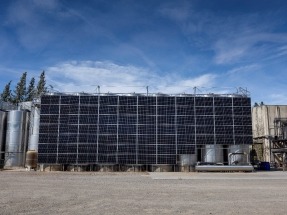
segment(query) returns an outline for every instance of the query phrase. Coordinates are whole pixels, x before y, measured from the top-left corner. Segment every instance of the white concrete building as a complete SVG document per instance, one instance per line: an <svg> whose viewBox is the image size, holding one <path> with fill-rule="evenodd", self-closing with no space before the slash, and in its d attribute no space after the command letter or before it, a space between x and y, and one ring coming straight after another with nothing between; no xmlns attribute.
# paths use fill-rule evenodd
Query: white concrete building
<svg viewBox="0 0 287 215"><path fill-rule="evenodd" d="M275 127L274 121L279 119L280 120L286 120L287 118L287 105L268 105L260 104L262 105L254 106L252 109L252 126L254 142L256 144L262 144L262 148L263 160L269 162L276 161L277 157L275 157L275 161L273 155L271 151L272 148L274 148L273 143L272 141L277 138L286 138L282 136L280 136L280 132L277 131Z"/></svg>

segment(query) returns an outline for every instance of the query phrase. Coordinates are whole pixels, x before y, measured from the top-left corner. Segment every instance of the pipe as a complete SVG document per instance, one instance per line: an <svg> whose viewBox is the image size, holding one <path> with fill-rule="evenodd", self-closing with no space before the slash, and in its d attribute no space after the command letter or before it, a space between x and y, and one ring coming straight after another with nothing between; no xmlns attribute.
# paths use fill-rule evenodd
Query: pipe
<svg viewBox="0 0 287 215"><path fill-rule="evenodd" d="M228 165L232 165L231 160L231 156L236 155L243 155L247 156L247 161L249 164L249 157L248 153L244 152L240 153L242 152L235 152L233 153L229 153L228 156Z"/></svg>
<svg viewBox="0 0 287 215"><path fill-rule="evenodd" d="M228 171L241 171L250 172L254 171L254 169L252 165L236 165L231 166L217 165L196 165L195 167L195 171L204 171L211 172Z"/></svg>

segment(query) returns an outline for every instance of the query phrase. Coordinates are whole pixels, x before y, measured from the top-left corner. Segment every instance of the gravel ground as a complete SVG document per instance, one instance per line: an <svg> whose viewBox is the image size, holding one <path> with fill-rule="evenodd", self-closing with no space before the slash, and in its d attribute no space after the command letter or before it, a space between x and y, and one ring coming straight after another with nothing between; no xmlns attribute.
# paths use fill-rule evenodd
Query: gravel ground
<svg viewBox="0 0 287 215"><path fill-rule="evenodd" d="M0 171L0 215L14 214L105 214L189 214L287 214L287 172L229 173L131 173L73 172L27 172L19 171Z"/></svg>

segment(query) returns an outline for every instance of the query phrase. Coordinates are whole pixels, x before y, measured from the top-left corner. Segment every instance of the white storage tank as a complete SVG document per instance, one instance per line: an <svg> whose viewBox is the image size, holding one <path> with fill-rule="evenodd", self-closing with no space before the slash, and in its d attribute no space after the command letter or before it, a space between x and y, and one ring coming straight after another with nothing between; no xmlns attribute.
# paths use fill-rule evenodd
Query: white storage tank
<svg viewBox="0 0 287 215"><path fill-rule="evenodd" d="M203 156L203 158L204 162L213 163L222 163L224 162L223 155L223 145L217 144L211 144L209 145L205 145Z"/></svg>
<svg viewBox="0 0 287 215"><path fill-rule="evenodd" d="M36 106L32 108L31 117L30 132L29 142L28 146L28 150L33 150L37 152L38 150L39 135L40 115L40 109Z"/></svg>
<svg viewBox="0 0 287 215"><path fill-rule="evenodd" d="M245 145L244 144L240 145L230 145L229 148L229 164L232 165L237 165L248 164L249 162L249 145ZM230 154L231 152L231 156ZM232 154L233 153L235 154Z"/></svg>
<svg viewBox="0 0 287 215"><path fill-rule="evenodd" d="M196 165L197 159L197 154L181 154L177 156L179 157L178 158L177 162L178 166L177 165L178 171L183 172L187 172L194 171L194 166Z"/></svg>
<svg viewBox="0 0 287 215"><path fill-rule="evenodd" d="M13 111L9 111L7 118L7 131L6 136L5 157L5 167L24 167L25 157L27 142L28 132L27 134L28 126L28 116L29 116L27 111L19 110L11 110Z"/></svg>
<svg viewBox="0 0 287 215"><path fill-rule="evenodd" d="M188 166L195 165L197 161L197 155L195 154L180 154L182 155L178 155L178 165L183 166Z"/></svg>

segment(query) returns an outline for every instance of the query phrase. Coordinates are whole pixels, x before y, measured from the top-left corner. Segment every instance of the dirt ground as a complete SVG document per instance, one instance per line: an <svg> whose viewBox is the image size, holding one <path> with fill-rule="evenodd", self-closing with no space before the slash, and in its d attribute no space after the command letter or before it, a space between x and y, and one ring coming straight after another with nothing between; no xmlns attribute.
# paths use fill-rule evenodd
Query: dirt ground
<svg viewBox="0 0 287 215"><path fill-rule="evenodd" d="M124 173L116 172L112 173L90 172L27 172L19 171L0 171L0 215L13 214L76 214L146 214L259 214L287 214L287 172L228 173Z"/></svg>

